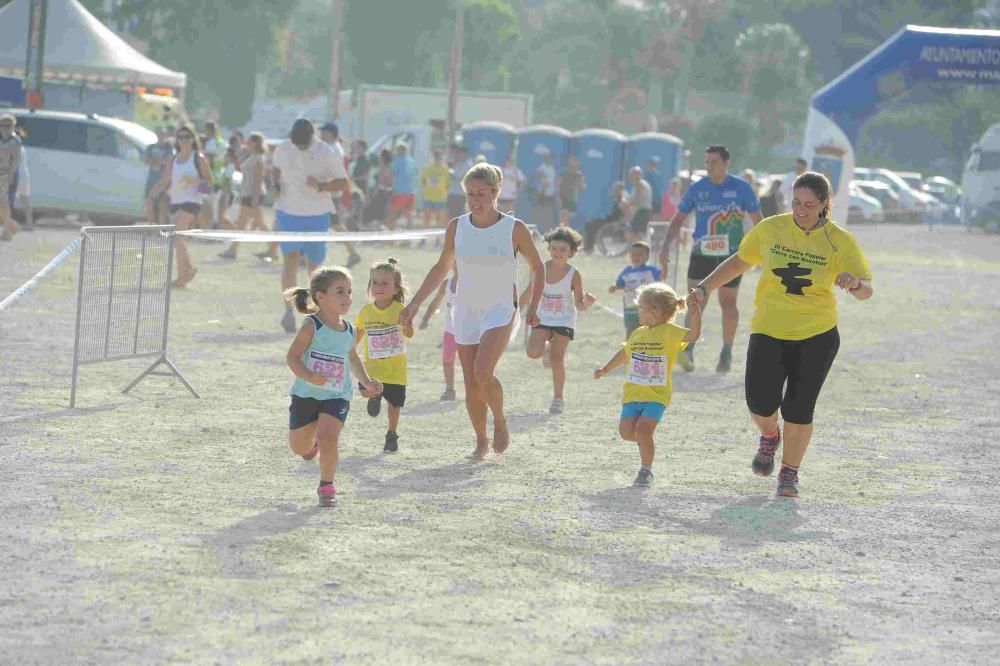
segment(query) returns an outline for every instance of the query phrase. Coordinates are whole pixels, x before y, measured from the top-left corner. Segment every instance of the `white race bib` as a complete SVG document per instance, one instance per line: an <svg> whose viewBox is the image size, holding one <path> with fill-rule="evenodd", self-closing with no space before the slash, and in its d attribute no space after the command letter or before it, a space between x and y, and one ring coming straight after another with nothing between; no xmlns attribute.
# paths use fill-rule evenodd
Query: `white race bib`
<svg viewBox="0 0 1000 666"><path fill-rule="evenodd" d="M328 391L342 392L345 384L346 368L346 361L344 357L327 354L316 351L310 351L308 362L309 369L324 376L327 382L321 387Z"/></svg>
<svg viewBox="0 0 1000 666"><path fill-rule="evenodd" d="M629 374L628 381L633 384L648 386L665 386L667 382L667 356L641 354L636 352L632 352L629 367Z"/></svg>
<svg viewBox="0 0 1000 666"><path fill-rule="evenodd" d="M705 256L726 257L730 256L729 245L729 236L724 234L719 235L709 235L703 236L700 242L701 253Z"/></svg>
<svg viewBox="0 0 1000 666"><path fill-rule="evenodd" d="M553 315L562 315L568 312L566 300L563 295L558 294L554 295L543 293L542 299L540 305L540 310Z"/></svg>
<svg viewBox="0 0 1000 666"><path fill-rule="evenodd" d="M624 303L626 308L633 308L637 306L638 302L638 290L645 285L653 283L654 281L651 273L644 272L636 274L629 274L624 277Z"/></svg>
<svg viewBox="0 0 1000 666"><path fill-rule="evenodd" d="M368 341L368 356L372 359L382 359L394 357L405 353L405 342L401 329L398 325L380 329L366 330Z"/></svg>

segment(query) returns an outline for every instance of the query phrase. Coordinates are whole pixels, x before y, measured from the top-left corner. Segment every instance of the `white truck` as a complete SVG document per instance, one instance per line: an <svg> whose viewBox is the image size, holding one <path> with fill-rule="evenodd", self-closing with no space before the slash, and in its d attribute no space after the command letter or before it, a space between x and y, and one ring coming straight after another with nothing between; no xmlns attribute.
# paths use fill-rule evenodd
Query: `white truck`
<svg viewBox="0 0 1000 666"><path fill-rule="evenodd" d="M976 144L972 146L970 156L963 173L961 187L961 217L963 225L972 226L979 226L991 232L1000 232L1000 124L995 124L988 129Z"/></svg>

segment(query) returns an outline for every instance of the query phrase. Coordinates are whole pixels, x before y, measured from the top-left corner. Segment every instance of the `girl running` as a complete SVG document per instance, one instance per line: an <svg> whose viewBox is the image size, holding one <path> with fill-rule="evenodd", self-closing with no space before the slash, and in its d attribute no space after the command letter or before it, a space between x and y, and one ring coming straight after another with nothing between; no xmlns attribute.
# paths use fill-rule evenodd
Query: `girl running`
<svg viewBox="0 0 1000 666"><path fill-rule="evenodd" d="M177 148L177 154L165 170L158 183L152 187L147 197L150 205L154 205L161 192L169 188L170 212L174 217L173 221L177 231L186 231L192 227L202 208L202 196L198 189L212 188L212 175L208 160L201 154L198 136L189 125L181 125L177 130L175 136ZM173 284L179 288L185 287L194 277L197 271L192 262L183 236L175 236L175 254L178 275Z"/></svg>
<svg viewBox="0 0 1000 666"><path fill-rule="evenodd" d="M424 330L428 327L430 319L439 309L443 301L445 305L444 319L445 323L442 344L442 366L446 387L440 398L441 401L456 401L455 380L455 363L457 356L457 346L454 333L454 316L453 312L455 293L458 280L457 268L441 284L437 293L427 308L419 326L420 330Z"/></svg>
<svg viewBox="0 0 1000 666"><path fill-rule="evenodd" d="M568 261L575 255L583 240L579 233L568 227L560 227L547 233L544 238L548 245L550 258L545 264L545 283L538 314L541 322L532 329L528 337L527 354L530 359L537 359L545 356L552 371L554 392L549 411L552 415L564 412L565 358L569 344L574 338L578 310L587 310L596 300L592 294L584 292L581 275ZM522 303L527 300L527 289L522 296Z"/></svg>
<svg viewBox="0 0 1000 666"><path fill-rule="evenodd" d="M307 314L286 355L286 362L296 377L290 391L291 399L289 410L289 448L308 462L320 454L320 482L317 492L321 506L331 506L335 503L336 489L333 483L339 457L339 438L349 410L353 390L352 371L365 390L377 393L382 391L381 383L370 378L355 348L354 328L344 317L352 305L352 278L345 269L321 267L312 274L309 288L296 287L285 292L285 297L300 313Z"/></svg>
<svg viewBox="0 0 1000 666"><path fill-rule="evenodd" d="M624 347L603 367L594 371L594 379L599 379L623 364L627 364L627 374L623 393L619 432L624 440L638 443L642 465L632 486L642 488L649 487L653 481L652 467L655 453L653 435L671 400L672 390L671 376L676 359L689 343L696 341L700 335L701 309L693 308L691 314L691 328L687 329L673 323L677 310L685 310L685 301L678 298L671 287L662 283L655 283L641 288L638 301L640 325L630 336Z"/></svg>
<svg viewBox="0 0 1000 666"><path fill-rule="evenodd" d="M400 318L406 293L401 272L395 259L391 258L384 262L374 264L371 269L368 291L373 301L362 308L355 321L356 342L364 341L365 361L371 375L382 383L382 391L362 391L362 395L368 398L367 412L373 417L379 416L383 396L388 404L388 430L385 437L384 453L396 453L398 449L398 436L397 431L401 410L405 404L407 379L406 338L412 338L414 333L411 323L402 324Z"/></svg>

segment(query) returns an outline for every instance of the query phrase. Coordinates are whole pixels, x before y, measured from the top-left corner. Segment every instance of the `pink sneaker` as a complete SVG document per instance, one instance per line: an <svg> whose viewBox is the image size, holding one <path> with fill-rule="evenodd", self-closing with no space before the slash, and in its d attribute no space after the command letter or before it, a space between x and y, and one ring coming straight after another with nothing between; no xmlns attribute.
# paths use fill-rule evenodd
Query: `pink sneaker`
<svg viewBox="0 0 1000 666"><path fill-rule="evenodd" d="M336 487L332 484L328 484L330 485L318 486L317 493L320 506L328 507L336 504Z"/></svg>
<svg viewBox="0 0 1000 666"><path fill-rule="evenodd" d="M307 453L302 455L303 460L310 461L314 459L317 455L320 449L317 442Z"/></svg>

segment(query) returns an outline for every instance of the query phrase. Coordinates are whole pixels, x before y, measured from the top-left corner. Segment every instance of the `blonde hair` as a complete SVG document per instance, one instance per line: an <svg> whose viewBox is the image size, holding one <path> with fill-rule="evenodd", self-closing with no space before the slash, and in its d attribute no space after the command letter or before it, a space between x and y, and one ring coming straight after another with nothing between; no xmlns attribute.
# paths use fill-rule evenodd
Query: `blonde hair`
<svg viewBox="0 0 1000 666"><path fill-rule="evenodd" d="M470 181L477 180L486 183L495 192L499 193L502 183L503 177L502 170L498 167L487 162L482 162L474 165L467 171L462 180L462 187L467 192Z"/></svg>
<svg viewBox="0 0 1000 666"><path fill-rule="evenodd" d="M368 289L370 294L373 276L376 271L382 271L387 272L393 275L396 291L393 296L393 300L404 303L408 291L403 282L403 277L401 271L398 266L398 261L394 258L390 257L386 261L373 264L370 269L370 273Z"/></svg>
<svg viewBox="0 0 1000 666"><path fill-rule="evenodd" d="M10 121L14 127L17 125L17 120L15 116L8 113L4 113L6 114L0 115L0 121Z"/></svg>
<svg viewBox="0 0 1000 666"><path fill-rule="evenodd" d="M320 267L312 274L309 287L297 287L286 290L283 295L286 301L293 305L297 311L303 314L310 314L318 311L317 294L324 292L335 282L342 279L352 280L351 275L347 269L339 267Z"/></svg>
<svg viewBox="0 0 1000 666"><path fill-rule="evenodd" d="M638 295L639 302L655 308L663 313L667 322L672 322L678 310L682 312L686 309L686 301L678 297L673 288L663 282L649 284L641 288Z"/></svg>

